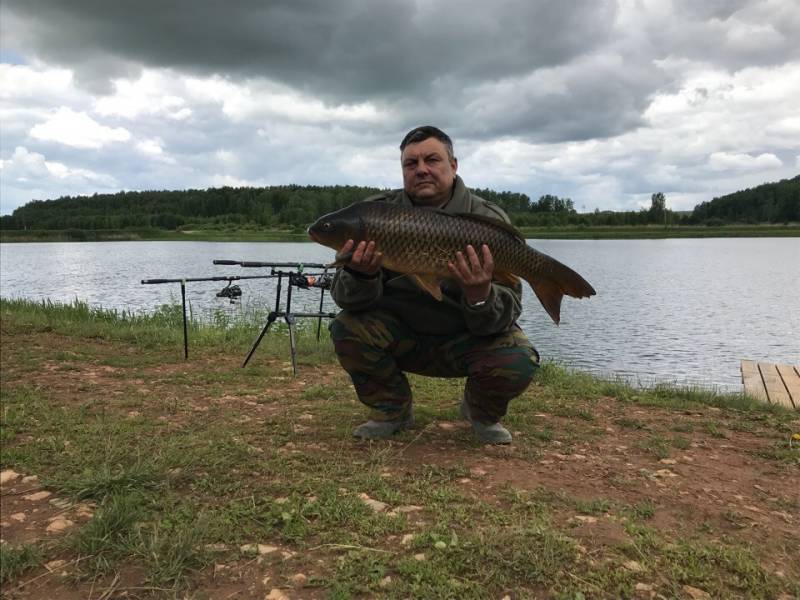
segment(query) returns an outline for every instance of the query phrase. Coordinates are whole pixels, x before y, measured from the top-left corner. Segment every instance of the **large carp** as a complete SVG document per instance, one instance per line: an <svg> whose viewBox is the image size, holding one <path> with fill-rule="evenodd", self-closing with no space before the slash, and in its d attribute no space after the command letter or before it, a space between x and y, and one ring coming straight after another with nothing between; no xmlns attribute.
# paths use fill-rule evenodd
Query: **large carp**
<svg viewBox="0 0 800 600"><path fill-rule="evenodd" d="M582 276L553 258L530 247L514 227L496 219L473 214L451 214L438 209L410 208L378 201L364 201L320 217L308 230L310 237L318 243L339 250L349 238L357 242L375 240L375 250L383 254L382 266L393 271L406 274L438 300L442 299L440 280L453 277L448 269L448 262L454 262L457 251L463 251L469 243L480 253L481 244L489 246L494 262L494 281L515 286L520 276L527 281L554 322L559 324L561 302L564 295L580 298L594 296L595 290ZM351 257L337 255L335 265L345 265Z"/></svg>

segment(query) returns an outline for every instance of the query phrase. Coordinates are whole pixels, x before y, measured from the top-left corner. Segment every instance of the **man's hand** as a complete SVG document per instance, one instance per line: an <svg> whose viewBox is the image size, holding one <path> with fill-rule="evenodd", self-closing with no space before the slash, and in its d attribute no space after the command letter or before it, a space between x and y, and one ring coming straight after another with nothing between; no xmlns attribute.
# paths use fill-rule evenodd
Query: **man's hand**
<svg viewBox="0 0 800 600"><path fill-rule="evenodd" d="M352 256L346 267L369 276L375 275L380 270L383 256L381 252L375 252L375 241L366 242L361 240L356 246L354 240L350 239L345 244L339 252L340 255L346 255L352 252Z"/></svg>
<svg viewBox="0 0 800 600"><path fill-rule="evenodd" d="M482 260L478 257L477 253L471 245L467 245L465 253L457 252L455 261L447 263L451 273L461 286L463 290L468 304L474 304L486 300L489 296L494 268L493 258L488 246L484 244L481 248Z"/></svg>

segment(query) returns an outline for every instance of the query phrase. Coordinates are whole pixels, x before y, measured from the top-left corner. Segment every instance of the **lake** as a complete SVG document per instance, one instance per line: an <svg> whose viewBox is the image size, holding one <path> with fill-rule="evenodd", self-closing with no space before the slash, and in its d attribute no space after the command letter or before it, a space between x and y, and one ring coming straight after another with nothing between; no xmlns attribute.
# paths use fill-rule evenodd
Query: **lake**
<svg viewBox="0 0 800 600"><path fill-rule="evenodd" d="M739 361L743 358L800 364L800 238L721 238L713 239L619 240L529 240L529 244L576 269L594 286L599 295L587 300L564 299L561 326L554 325L526 284L521 324L544 358L603 376L618 376L641 386L659 382L740 391ZM69 302L78 299L95 306L148 313L164 303L180 302L180 284L142 285L141 279L262 275L270 270L212 265L214 259L272 262L331 262L334 251L310 243L161 242L0 243L0 296ZM274 279L234 280L244 290L241 302L234 304L215 295L226 282L187 283L187 300L194 314L207 316L214 311L233 313L273 307ZM314 311L318 308L319 290L294 290L293 307ZM337 310L326 294L325 311Z"/></svg>

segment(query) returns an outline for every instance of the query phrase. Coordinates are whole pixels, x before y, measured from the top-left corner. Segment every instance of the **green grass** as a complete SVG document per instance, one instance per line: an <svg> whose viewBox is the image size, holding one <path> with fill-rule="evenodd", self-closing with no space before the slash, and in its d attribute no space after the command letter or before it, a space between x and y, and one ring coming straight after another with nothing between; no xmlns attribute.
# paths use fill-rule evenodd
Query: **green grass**
<svg viewBox="0 0 800 600"><path fill-rule="evenodd" d="M507 421L520 434L512 449L485 450L466 429L440 430L437 425L456 420L463 381L413 377L418 425L389 443L353 443L348 432L363 415L348 379L338 368L326 337L317 345L314 327L300 331L301 386L287 373L288 349L284 330L265 337L254 364L240 370L238 361L219 356L219 348L249 349L258 322L193 323L193 355L187 363L180 355L182 328L173 306L147 316L100 312L78 303L67 306L2 300L2 467L39 475L42 484L63 498L94 503L94 517L52 543L2 547L2 582L12 585L41 571L42 562L68 556L73 584L86 593L118 574L138 574L137 586L177 597L190 596L216 563L250 565L259 558L239 551L242 544L269 543L293 551L297 562L269 566L275 587L283 586L291 573L315 571L305 591L332 598L380 597L471 598L500 597L605 598L634 597L636 581L649 581L663 597L682 597L682 585L701 587L714 597L769 598L796 589L764 568L758 549L732 539L714 538L719 524L686 532L654 529L665 507L658 495L644 496L639 471L611 473L610 463L597 463L635 495L630 499L600 492L568 493L559 481L569 482L574 473L545 477L540 460L545 452L603 456L597 445L625 434L631 454L653 460L690 447L689 439L673 432L713 441L756 433L764 440L760 454L751 455L789 481L799 452L787 444L797 415L737 396L671 388L638 389L545 364L533 389L513 405ZM625 530L631 542L606 542L595 547L578 537L582 528L567 520L578 513ZM394 515L374 512L359 498L362 493L393 508L412 506L420 509ZM527 490L513 477L486 494L495 469L529 477ZM623 416L630 406L667 412L664 421ZM95 371L99 364L115 368L100 384L86 384L80 370ZM630 559L642 563L645 572L637 576L621 566ZM741 517L730 511L725 531L737 531ZM486 477L473 474L472 466L491 460ZM61 362L75 368L51 373L42 366ZM687 408L704 416L681 421ZM782 510L796 511L798 506L783 498ZM610 401L615 403L610 416L599 413ZM613 435L602 429L609 422L619 427ZM336 374L325 381L317 375L325 370Z"/></svg>
<svg viewBox="0 0 800 600"><path fill-rule="evenodd" d="M42 551L35 545L31 544L27 544L19 546L13 546L4 543L0 545L0 586L15 579L28 570L41 564L42 560Z"/></svg>

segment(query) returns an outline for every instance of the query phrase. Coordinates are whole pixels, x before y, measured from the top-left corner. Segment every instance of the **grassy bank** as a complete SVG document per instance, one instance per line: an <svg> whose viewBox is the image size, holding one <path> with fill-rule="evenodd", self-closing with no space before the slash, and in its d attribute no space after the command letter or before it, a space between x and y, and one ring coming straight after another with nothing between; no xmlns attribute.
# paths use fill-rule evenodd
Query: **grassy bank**
<svg viewBox="0 0 800 600"><path fill-rule="evenodd" d="M355 442L349 432L365 416L325 339L318 345L310 328L302 328L299 343L300 374L292 378L285 330L271 330L246 369L239 366L263 321L191 326L192 358L183 361L180 310L165 308L152 317L101 312L82 305L65 306L1 300L0 304L2 408L2 588L7 598L227 598L503 598L607 598L638 597L791 598L800 594L798 547L800 451L789 440L800 428L798 415L739 396L668 388L639 390L546 364L534 386L513 403L506 421L516 441L508 448L480 446L456 416L462 381L412 378L418 425L387 443Z"/></svg>
<svg viewBox="0 0 800 600"><path fill-rule="evenodd" d="M304 231L239 229L171 231L152 229L139 230L66 230L62 231L42 230L19 231L11 230L0 231L0 242L127 241L236 241L255 242L278 241L309 241ZM529 239L642 239L740 237L800 237L800 225L730 225L713 227L701 226L664 227L652 226L586 227L521 227L522 234Z"/></svg>

